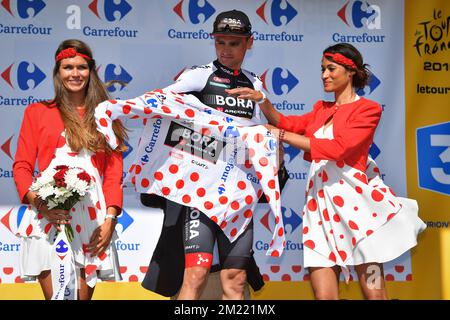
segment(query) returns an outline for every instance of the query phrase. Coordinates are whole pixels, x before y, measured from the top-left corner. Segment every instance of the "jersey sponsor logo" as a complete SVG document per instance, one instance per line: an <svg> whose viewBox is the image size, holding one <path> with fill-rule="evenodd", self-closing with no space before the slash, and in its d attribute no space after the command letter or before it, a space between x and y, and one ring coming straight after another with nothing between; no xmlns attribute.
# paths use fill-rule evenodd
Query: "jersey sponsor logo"
<svg viewBox="0 0 450 320"><path fill-rule="evenodd" d="M148 163L150 158L148 155L152 153L155 146L157 142L161 128L161 126L162 120L158 118L152 125L152 134L150 140L144 149L145 153L145 155L141 157L141 162L146 163Z"/></svg>
<svg viewBox="0 0 450 320"><path fill-rule="evenodd" d="M450 122L447 122L417 129L417 149L419 186L424 189L428 189L443 194L450 195L450 126Z"/></svg>
<svg viewBox="0 0 450 320"><path fill-rule="evenodd" d="M223 78L215 76L213 77L213 81L220 83L227 83L227 84L231 83L231 80L227 78Z"/></svg>
<svg viewBox="0 0 450 320"><path fill-rule="evenodd" d="M189 240L191 240L199 236L199 230L200 220L199 220L201 213L200 211L196 209L191 209L193 210L189 210L189 222L188 226L189 236Z"/></svg>
<svg viewBox="0 0 450 320"><path fill-rule="evenodd" d="M24 61L19 62L21 63L14 63L8 66L1 74L1 76L6 83L12 88L14 89L17 87L23 91L34 89L41 84L46 77L45 73L35 64L30 62Z"/></svg>
<svg viewBox="0 0 450 320"><path fill-rule="evenodd" d="M215 164L217 161L222 150L226 146L226 142L210 136L205 133L203 134L192 129L181 125L171 121L164 144L197 157Z"/></svg>
<svg viewBox="0 0 450 320"><path fill-rule="evenodd" d="M239 99L235 97L231 96L215 95L205 95L204 98L205 96L206 105L210 103L217 106L236 107L248 109L252 109L253 111L254 106L253 102L251 100Z"/></svg>
<svg viewBox="0 0 450 320"><path fill-rule="evenodd" d="M298 85L299 81L297 77L287 69L284 69L280 67L277 67L272 70L268 69L263 72L261 79L263 84L263 88L268 92L270 92L269 88L271 87L273 94L280 95L287 94ZM286 93L282 88L287 88Z"/></svg>
<svg viewBox="0 0 450 320"><path fill-rule="evenodd" d="M22 19L26 19L33 18L37 15L43 10L46 5L46 3L42 0L2 0L1 5L11 16L15 17L17 16Z"/></svg>
<svg viewBox="0 0 450 320"><path fill-rule="evenodd" d="M207 0L201 1L202 5L200 5L199 0L182 0L172 9L185 23L187 18L190 23L195 24L204 23L215 13L215 9ZM200 20L200 17L202 17L203 21Z"/></svg>
<svg viewBox="0 0 450 320"><path fill-rule="evenodd" d="M224 88L226 88L226 89L230 88L230 85L225 84L212 81L209 81L208 83L213 86Z"/></svg>
<svg viewBox="0 0 450 320"><path fill-rule="evenodd" d="M288 24L298 13L296 9L287 1L277 0L266 0L256 11L257 15L267 24L270 22L275 26L279 27ZM282 20L286 22L284 24Z"/></svg>

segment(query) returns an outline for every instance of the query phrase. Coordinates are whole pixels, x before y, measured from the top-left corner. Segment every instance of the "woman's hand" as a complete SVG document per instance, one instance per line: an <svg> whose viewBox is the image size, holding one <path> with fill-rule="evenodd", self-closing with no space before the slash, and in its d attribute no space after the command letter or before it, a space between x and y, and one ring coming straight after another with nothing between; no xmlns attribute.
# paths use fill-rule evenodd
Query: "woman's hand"
<svg viewBox="0 0 450 320"><path fill-rule="evenodd" d="M245 87L239 87L241 88L227 89L225 91L226 93L237 96L237 98L251 100L257 102L257 103L263 100L264 96L262 92L261 91L257 91L251 88Z"/></svg>
<svg viewBox="0 0 450 320"><path fill-rule="evenodd" d="M90 241L87 247L87 252L90 252L91 256L99 256L103 254L108 247L111 241L112 237L116 224L116 220L108 218L104 222L104 223L94 230L90 238Z"/></svg>
<svg viewBox="0 0 450 320"><path fill-rule="evenodd" d="M61 224L70 224L72 218L68 210L56 209L49 209L47 203L41 199L37 197L34 197L32 202L35 206L39 214L40 214L50 222L59 232L63 230L60 227Z"/></svg>

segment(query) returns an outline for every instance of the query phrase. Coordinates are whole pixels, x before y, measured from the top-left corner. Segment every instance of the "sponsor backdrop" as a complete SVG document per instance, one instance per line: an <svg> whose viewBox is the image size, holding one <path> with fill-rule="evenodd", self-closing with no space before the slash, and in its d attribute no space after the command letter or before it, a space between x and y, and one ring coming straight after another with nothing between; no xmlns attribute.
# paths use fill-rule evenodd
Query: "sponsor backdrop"
<svg viewBox="0 0 450 320"><path fill-rule="evenodd" d="M320 77L321 53L326 46L341 42L349 42L358 47L374 72L369 85L357 93L382 104L384 112L370 153L381 169L385 181L398 194L419 200L421 217L431 226L420 239L419 247L384 266L391 298L450 298L449 288L444 288L444 266L449 250L448 220L450 185L450 127L448 105L449 94L450 6L447 0L437 1L341 0L254 0L250 1L188 0L157 1L107 0L5 0L0 3L0 124L0 298L42 298L38 284L21 284L18 267L20 241L14 236L18 220L11 209L20 204L12 177L12 167L23 111L29 103L53 97L52 69L54 52L61 41L68 38L81 38L92 47L100 76L104 81L119 80L126 82L127 86L115 84L107 89L114 98L123 99L138 96L151 89L167 86L187 67L211 62L215 57L214 45L210 34L214 18L219 12L235 8L245 11L252 21L255 41L253 47L247 54L244 67L260 75L267 94L278 110L286 114L300 114L310 111L316 99L333 99L323 93ZM305 184L309 164L302 159L303 153L285 145L285 159L290 178L282 195L282 211L287 234L287 247L281 259L269 258L264 255L271 237L273 222L267 205L261 205L254 216L255 222L254 249L259 266L268 284L263 291L252 295L254 299L295 299L312 298L307 272L302 265L302 212ZM139 287L161 229L162 215L160 211L142 207L132 189L125 189L124 214L119 219L117 244L124 283L99 283L94 298L119 299L161 298ZM132 161L141 129L137 123L129 122L127 126L131 128L128 153L124 154L125 170ZM348 286L341 285L344 298L361 298L357 283L352 280Z"/></svg>

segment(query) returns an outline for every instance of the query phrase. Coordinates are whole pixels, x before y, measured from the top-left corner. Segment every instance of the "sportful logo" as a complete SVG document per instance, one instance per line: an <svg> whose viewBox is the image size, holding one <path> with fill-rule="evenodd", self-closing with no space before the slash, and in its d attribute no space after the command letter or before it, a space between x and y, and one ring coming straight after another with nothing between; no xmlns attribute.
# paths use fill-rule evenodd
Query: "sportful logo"
<svg viewBox="0 0 450 320"><path fill-rule="evenodd" d="M3 0L1 3L2 7L12 15L10 16L18 16L23 19L33 18L43 10L46 5L43 0L18 0L14 1L8 0ZM14 6L15 3L15 8Z"/></svg>
<svg viewBox="0 0 450 320"><path fill-rule="evenodd" d="M267 24L269 24L268 19L269 17L272 24L277 27L281 26L286 25L298 14L297 10L287 1L277 0L271 0L271 6L267 5L270 0L266 0L256 11L257 15ZM282 22L284 19L285 23Z"/></svg>
<svg viewBox="0 0 450 320"><path fill-rule="evenodd" d="M450 195L450 126L450 122L447 122L417 129L417 149L419 185L421 188L430 190L448 195Z"/></svg>
<svg viewBox="0 0 450 320"><path fill-rule="evenodd" d="M18 64L18 65L13 63L4 70L1 74L1 76L6 83L14 89L17 85L21 90L27 90L36 88L46 77L44 73L36 64L23 61ZM32 87L30 87L30 80L32 83Z"/></svg>
<svg viewBox="0 0 450 320"><path fill-rule="evenodd" d="M370 77L367 85L365 88L361 88L357 90L357 94L360 96L364 96L366 93L365 89L366 89L368 86L369 90L368 94L371 94L381 83L380 79L376 77L376 75L372 73Z"/></svg>
<svg viewBox="0 0 450 320"><path fill-rule="evenodd" d="M272 72L271 76L267 76L271 74L270 73L268 68L261 76L261 81L262 79L264 89L268 92L270 92L268 89L268 79L270 79L272 89L274 94L279 95L287 94L295 87L296 87L299 81L288 69L283 69L277 66ZM288 89L284 92L283 88Z"/></svg>
<svg viewBox="0 0 450 320"><path fill-rule="evenodd" d="M216 11L214 7L206 0L201 2L205 4L202 6L199 5L200 0L181 0L172 10L185 22L186 11L188 12L187 16L189 17L189 21L193 24L205 23ZM202 16L204 20L202 22L198 17ZM187 3L187 6L182 4Z"/></svg>
<svg viewBox="0 0 450 320"><path fill-rule="evenodd" d="M105 82L114 81L119 81L119 83L114 83L109 86L108 89L109 92L115 92L118 86L120 87L119 91L124 90L122 89L126 86L124 85L127 84L132 81L133 78L121 65L117 66L114 64L108 64L105 69L105 73L104 78L105 78ZM100 68L99 66L98 71Z"/></svg>
<svg viewBox="0 0 450 320"><path fill-rule="evenodd" d="M293 209L290 208L290 213L288 217L287 213L288 211L286 207L281 207L285 231L289 230L286 226L290 226L290 230L290 234L293 234L296 229L301 225L303 220ZM261 224L271 233L272 233L272 227L274 223L273 219L269 219L271 216L270 211L266 212L260 220Z"/></svg>
<svg viewBox="0 0 450 320"><path fill-rule="evenodd" d="M107 21L112 22L119 20L121 20L132 10L132 6L125 0L119 0L121 1L113 0L103 0L103 5L98 4L99 0L93 0L88 6L91 11L100 19L102 20L106 19Z"/></svg>
<svg viewBox="0 0 450 320"><path fill-rule="evenodd" d="M375 29L381 29L381 10L379 6L375 5L370 5L367 1L353 1L353 5L349 6L351 1L347 1L343 7L337 12L338 17L341 18L344 23L351 27L360 28L365 27L370 30Z"/></svg>

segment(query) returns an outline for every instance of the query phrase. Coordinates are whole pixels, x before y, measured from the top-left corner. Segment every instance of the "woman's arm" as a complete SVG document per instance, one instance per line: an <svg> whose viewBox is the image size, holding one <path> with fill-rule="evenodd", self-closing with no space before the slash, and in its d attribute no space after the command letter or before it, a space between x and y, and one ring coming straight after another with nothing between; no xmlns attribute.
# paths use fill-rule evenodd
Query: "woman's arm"
<svg viewBox="0 0 450 320"><path fill-rule="evenodd" d="M20 200L26 204L30 203L28 197L26 197L28 190L32 183L33 179L33 172L34 172L38 149L38 131L36 128L36 122L38 119L33 118L31 106L29 106L25 111L18 139L18 144L13 165L14 179Z"/></svg>

